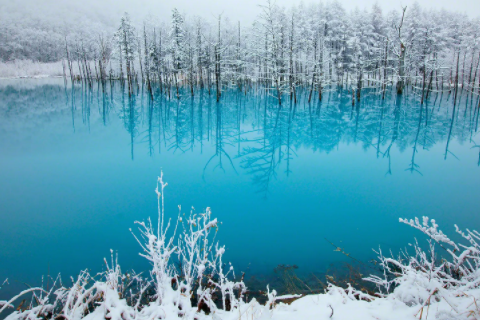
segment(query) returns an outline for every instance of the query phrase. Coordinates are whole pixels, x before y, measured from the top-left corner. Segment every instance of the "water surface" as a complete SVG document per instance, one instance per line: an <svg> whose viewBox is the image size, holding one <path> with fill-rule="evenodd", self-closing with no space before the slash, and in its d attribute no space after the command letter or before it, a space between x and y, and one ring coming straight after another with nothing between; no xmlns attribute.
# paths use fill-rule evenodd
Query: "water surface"
<svg viewBox="0 0 480 320"><path fill-rule="evenodd" d="M103 270L103 259L116 249L123 269L145 270L149 265L138 255L139 249L128 228L135 229L134 221L156 216L155 184L157 176L163 169L167 183L166 204L168 216L175 218L180 204L182 213L189 213L192 206L199 212L208 206L222 223L217 240L226 245L228 260L240 271L251 275L271 272L279 264L295 264L305 273L325 270L330 263L349 260L332 249L331 241L359 259L367 261L375 257L372 248L401 249L419 233L398 222L398 217L411 218L425 215L436 219L444 231L453 232L453 224L479 230L478 199L480 171L477 97L463 93L455 108L450 94L434 94L423 107L414 94L399 98L388 94L385 101L373 91L366 91L361 102L352 107L349 93L334 88L325 92L322 102L305 103L306 93L302 93L298 104L284 103L280 108L274 100L260 92L245 95L234 90L224 92L220 104L206 92L196 92L194 99L187 94L179 100L156 96L153 104L141 90L131 98L118 85L92 88L63 86L63 80L4 80L0 85L0 278L9 278L11 285L1 290L0 295L8 295L22 283L39 284L42 275L62 273L65 278L87 268L97 271Z"/></svg>

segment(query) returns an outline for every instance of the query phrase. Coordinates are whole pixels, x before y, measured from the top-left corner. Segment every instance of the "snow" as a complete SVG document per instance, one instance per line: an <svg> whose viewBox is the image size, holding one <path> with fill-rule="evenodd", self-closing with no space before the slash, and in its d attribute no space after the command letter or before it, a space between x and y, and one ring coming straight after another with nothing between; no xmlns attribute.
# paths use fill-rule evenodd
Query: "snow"
<svg viewBox="0 0 480 320"><path fill-rule="evenodd" d="M58 77L63 76L63 69L61 61L49 63L44 63L36 62L29 60L16 60L8 62L0 62L0 78L35 78Z"/></svg>

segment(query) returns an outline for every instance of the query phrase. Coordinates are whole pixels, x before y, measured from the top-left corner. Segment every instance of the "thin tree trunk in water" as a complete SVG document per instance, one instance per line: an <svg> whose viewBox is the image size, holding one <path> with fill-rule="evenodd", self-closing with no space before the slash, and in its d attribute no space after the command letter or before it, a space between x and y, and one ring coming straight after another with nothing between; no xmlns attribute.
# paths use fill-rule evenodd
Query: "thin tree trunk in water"
<svg viewBox="0 0 480 320"><path fill-rule="evenodd" d="M397 94L402 94L405 84L405 60L406 48L403 41L402 42L401 34L401 30L403 25L405 13L407 7L403 7L402 9L403 11L401 21L399 27L397 28L398 32L398 37L400 41L400 47L399 68L399 79L397 83Z"/></svg>
<svg viewBox="0 0 480 320"><path fill-rule="evenodd" d="M200 88L203 89L204 87L203 77L202 64L202 50L201 33L200 26L197 26L197 60L198 73Z"/></svg>
<svg viewBox="0 0 480 320"><path fill-rule="evenodd" d="M290 92L290 97L291 101L293 97L294 100L295 105L296 103L296 95L294 81L293 72L294 74L293 52L293 48L294 30L294 17L292 14L291 27L290 35L289 62L289 72Z"/></svg>
<svg viewBox="0 0 480 320"><path fill-rule="evenodd" d="M322 99L322 80L324 75L323 68L323 63L324 39L325 31L324 34L321 39L320 46L319 59L319 63L318 61L320 71L319 75L318 94L319 101L323 100Z"/></svg>
<svg viewBox="0 0 480 320"><path fill-rule="evenodd" d="M85 87L87 84L87 78L86 69L84 63L84 62L81 56L80 51L78 51L79 53L78 59L79 69L81 69L81 73L83 80L84 83L85 81Z"/></svg>
<svg viewBox="0 0 480 320"><path fill-rule="evenodd" d="M478 79L479 77L478 84L478 91L480 94L480 74L479 76Z"/></svg>
<svg viewBox="0 0 480 320"><path fill-rule="evenodd" d="M66 71L65 62L62 58L63 75L65 87L66 89L67 84Z"/></svg>
<svg viewBox="0 0 480 320"><path fill-rule="evenodd" d="M427 88L426 98L424 99L428 100L429 94L430 93L432 89L433 73L434 72L432 69L430 76L429 84Z"/></svg>
<svg viewBox="0 0 480 320"><path fill-rule="evenodd" d="M193 61L193 55L191 46L189 46L190 64L190 79L191 95L193 98L194 94L194 85L193 66L194 68Z"/></svg>
<svg viewBox="0 0 480 320"><path fill-rule="evenodd" d="M83 72L82 74L82 69L80 63L80 59L81 58L77 57L77 64L79 72L79 78L82 78ZM83 78L84 80L84 77Z"/></svg>
<svg viewBox="0 0 480 320"><path fill-rule="evenodd" d="M221 35L221 16L219 16L218 19L218 39L217 43L214 48L215 52L215 65L216 89L217 93L216 98L216 100L218 103L221 95L220 78L221 72L220 67L220 55Z"/></svg>
<svg viewBox="0 0 480 320"><path fill-rule="evenodd" d="M314 86L315 81L316 65L314 66L314 70L312 74L312 79L310 91L309 96L308 103L312 102L311 101L312 94Z"/></svg>
<svg viewBox="0 0 480 320"><path fill-rule="evenodd" d="M451 85L453 82L453 67L455 64L455 54L453 54L452 64L450 68L450 76L449 81L450 85L449 88L450 86L449 92L451 89Z"/></svg>
<svg viewBox="0 0 480 320"><path fill-rule="evenodd" d="M359 74L357 84L357 100L360 101L361 95L362 83L363 73L363 69L362 71L359 67Z"/></svg>
<svg viewBox="0 0 480 320"><path fill-rule="evenodd" d="M314 64L314 69L312 73L312 79L310 91L309 96L308 103L310 103L315 83L316 78L317 64L317 63ZM317 50L318 36L316 33L313 44L314 50L313 61L316 62Z"/></svg>
<svg viewBox="0 0 480 320"><path fill-rule="evenodd" d="M399 79L397 83L397 94L402 94L403 92L404 85L405 69L405 47L402 42L401 45L401 50L399 62Z"/></svg>
<svg viewBox="0 0 480 320"><path fill-rule="evenodd" d="M387 82L388 81L387 76L387 68L388 50L388 37L385 46L385 51L384 68L384 80L383 87L382 100L386 99L385 98L385 94Z"/></svg>
<svg viewBox="0 0 480 320"><path fill-rule="evenodd" d="M423 105L425 92L426 78L426 63L424 60L423 80L422 81L422 90L421 105Z"/></svg>
<svg viewBox="0 0 480 320"><path fill-rule="evenodd" d="M281 105L281 95L279 83L278 78L274 81L276 81L277 91L277 97L280 107Z"/></svg>
<svg viewBox="0 0 480 320"><path fill-rule="evenodd" d="M86 53L84 48L83 41L82 42L82 57L83 57L82 61L85 75L86 83L88 82L90 85L90 76L88 71L87 64Z"/></svg>
<svg viewBox="0 0 480 320"><path fill-rule="evenodd" d="M479 54L476 67L474 71L474 75L473 80L471 83L472 87L472 93L474 90L475 82L476 78L479 65L480 61L480 51Z"/></svg>
<svg viewBox="0 0 480 320"><path fill-rule="evenodd" d="M238 36L237 55L237 66L236 70L237 74L236 78L237 84L239 91L242 91L242 83L241 68L240 59L241 39L241 34L240 21L238 21Z"/></svg>
<svg viewBox="0 0 480 320"><path fill-rule="evenodd" d="M100 76L101 81L103 82L105 78L105 74L103 68L102 61L100 58L98 61L99 64Z"/></svg>
<svg viewBox="0 0 480 320"><path fill-rule="evenodd" d="M157 69L160 85L160 92L163 93L164 81L162 75L161 64L162 54L161 56L162 44L161 38L162 34L160 29L159 38L159 44L157 62ZM156 37L155 28L154 31L154 41L156 41Z"/></svg>
<svg viewBox="0 0 480 320"><path fill-rule="evenodd" d="M97 67L96 60L96 55L95 53L94 59L94 63L95 71L96 79L98 82L99 78Z"/></svg>
<svg viewBox="0 0 480 320"><path fill-rule="evenodd" d="M68 67L69 67L70 75L72 83L72 85L74 81L74 77L72 69L72 63L70 59L70 56L68 48L68 44L65 36L65 47L67 59Z"/></svg>
<svg viewBox="0 0 480 320"><path fill-rule="evenodd" d="M220 63L219 65L220 53L219 55L217 44L214 49L215 51L215 72L216 90L216 101L219 102L220 96L221 95L220 90Z"/></svg>
<svg viewBox="0 0 480 320"><path fill-rule="evenodd" d="M121 44L119 44L119 59L120 73L119 80L121 80L123 85L123 77L124 79L123 70L122 55L122 51Z"/></svg>
<svg viewBox="0 0 480 320"><path fill-rule="evenodd" d="M146 32L146 28L144 24L144 45L145 65L145 72L147 84L147 88L149 92L151 100L152 99L153 101L153 96L150 79L150 64L148 54L147 37Z"/></svg>
<svg viewBox="0 0 480 320"><path fill-rule="evenodd" d="M473 67L474 61L474 51L472 48L472 54L471 63L468 82L470 85L472 78Z"/></svg>
<svg viewBox="0 0 480 320"><path fill-rule="evenodd" d="M174 71L174 78L176 90L177 99L179 99L179 91L178 82L177 75L177 71Z"/></svg>
<svg viewBox="0 0 480 320"><path fill-rule="evenodd" d="M454 108L456 105L457 95L458 91L459 79L459 60L460 52L459 50L457 57L457 66L455 79L455 83L454 100Z"/></svg>
<svg viewBox="0 0 480 320"><path fill-rule="evenodd" d="M138 39L138 56L140 68L142 80L142 83L144 83L146 79L145 79L143 67L142 62L142 58L141 50L140 39Z"/></svg>

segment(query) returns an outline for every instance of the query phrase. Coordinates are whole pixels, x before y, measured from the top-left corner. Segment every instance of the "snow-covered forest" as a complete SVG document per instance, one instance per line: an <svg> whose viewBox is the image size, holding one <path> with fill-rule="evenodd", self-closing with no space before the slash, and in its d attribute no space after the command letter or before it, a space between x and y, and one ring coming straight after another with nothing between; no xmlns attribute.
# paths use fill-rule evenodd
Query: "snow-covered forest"
<svg viewBox="0 0 480 320"><path fill-rule="evenodd" d="M148 18L143 21L132 21L127 12L115 26L103 26L100 21L55 25L23 22L24 26L2 20L0 24L0 60L27 59L43 62L64 61L64 74L73 80L82 78L85 82L103 79L125 79L130 89L136 81L146 83L150 91L157 89L168 94L179 95L179 87L191 88L192 95L196 88L208 88L220 98L222 89L232 87L247 91L254 85L261 85L281 102L287 96L295 100L298 86L310 89L310 99L322 99L322 88L332 85L339 85L351 90L352 97L360 98L362 88L374 87L384 90L394 87L399 94L409 85L422 94L422 100L433 90L444 90L461 87L473 90L479 87L480 79L478 72L480 59L480 19L470 19L467 15L442 10L424 9L418 3L385 13L378 3L368 10L346 9L338 1L295 6L288 8L280 7L267 0L262 7L262 12L251 26L219 15L214 19L183 15L174 8L170 21Z"/></svg>

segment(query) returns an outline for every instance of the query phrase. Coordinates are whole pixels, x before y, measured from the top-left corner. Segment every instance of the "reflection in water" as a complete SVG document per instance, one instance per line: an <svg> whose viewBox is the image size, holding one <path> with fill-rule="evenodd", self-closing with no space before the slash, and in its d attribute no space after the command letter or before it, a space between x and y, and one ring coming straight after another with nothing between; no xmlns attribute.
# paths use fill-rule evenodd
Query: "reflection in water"
<svg viewBox="0 0 480 320"><path fill-rule="evenodd" d="M183 153L199 149L202 154L206 143L214 145L214 151L204 165L203 178L207 180L210 171L239 170L232 159L239 159L239 166L249 175L258 192L267 197L271 181L279 174L291 175L291 164L298 156L297 151L302 147L318 152L330 152L338 148L340 143L362 143L364 150L375 148L377 158L385 158L388 162L387 176L393 174L391 167L393 146L399 147L400 151L411 152L411 162L405 164L405 170L422 175L422 160L418 156L418 150L428 150L435 144L445 144L444 158L457 156L448 148L452 139L458 139L460 143L468 142L473 149L479 147L473 139L478 127L478 97L464 94L460 102L454 105L450 93L433 94L425 104L421 105L416 94L400 96L392 95L390 99L385 100L375 91L366 92L364 99L352 107L349 92L333 89L325 91L325 99L309 104L306 98L307 92L299 92L299 103L280 106L262 92L257 95L245 95L235 90L226 93L220 104L205 90L197 92L194 97L184 93L184 98L169 100L165 95L156 95L153 102L148 96L145 88L138 88L131 97L119 83L97 83L92 90L91 86L76 85L72 88L48 85L25 89L8 86L1 92L5 117L11 121L14 114L20 115L31 111L29 101L34 101L36 110L42 114L41 105L49 105L54 108L61 108L62 103L70 109L73 132L80 123L90 130L92 116L100 117L103 125L108 126L112 116L122 120L124 128L128 132L131 158L135 160L135 144L148 144L149 156L162 152Z"/></svg>

